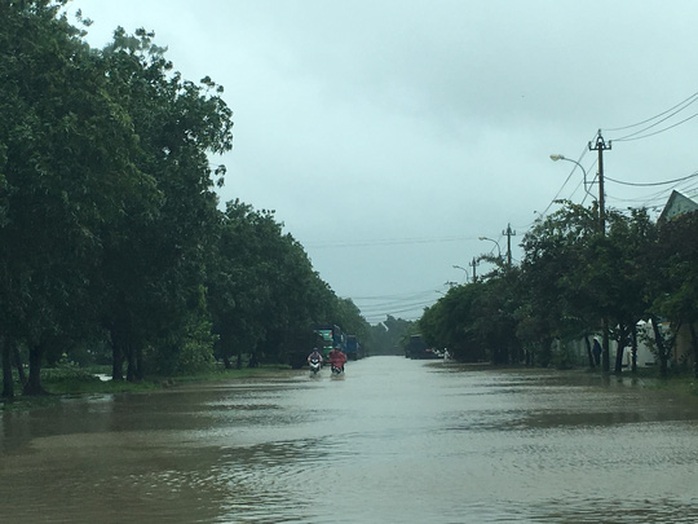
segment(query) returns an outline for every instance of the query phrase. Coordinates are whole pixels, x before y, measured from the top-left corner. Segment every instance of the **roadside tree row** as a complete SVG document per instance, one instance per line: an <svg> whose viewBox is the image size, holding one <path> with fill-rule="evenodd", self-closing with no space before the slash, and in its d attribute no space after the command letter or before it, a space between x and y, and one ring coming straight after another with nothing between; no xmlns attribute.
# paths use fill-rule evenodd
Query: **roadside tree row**
<svg viewBox="0 0 698 524"><path fill-rule="evenodd" d="M659 224L651 219L645 209L607 210L605 234L600 234L597 206L586 207L563 201L560 209L537 223L526 233L521 244L524 252L521 264L512 268L495 258L496 268L477 282L452 288L447 295L425 311L419 323L421 332L431 345L447 348L462 361L487 361L495 364L566 365L564 352L555 353L553 341L585 340L589 365L594 368L590 338L598 333L605 339L601 365L605 371L622 371L621 350L611 362L608 340L614 340L619 348L630 347L636 355L638 336L636 327L641 320L652 325L654 350L661 373L666 375L674 350L675 335L683 329L689 333L692 363L698 361L698 339L695 334L698 317L698 246L695 241L698 231L698 213L689 213Z"/></svg>
<svg viewBox="0 0 698 524"><path fill-rule="evenodd" d="M140 29L133 36L118 27L110 44L98 51L84 41L84 29L71 24L61 13L65 0L0 1L0 211L0 351L2 355L4 396L14 396L12 368L18 373L25 394L42 394L41 368L62 358L91 360L97 352L108 353L114 380L141 380L147 375L194 372L209 368L217 357L228 365L240 364L243 353L261 361L283 361L289 348L303 342L314 321L353 324L357 331L368 329L353 304L339 299L313 268L302 247L268 211L258 211L236 200L220 211L213 185L223 181L224 168L211 168L208 156L232 149L232 112L222 98L223 88L207 77L196 83L184 79L153 40L153 34Z"/></svg>

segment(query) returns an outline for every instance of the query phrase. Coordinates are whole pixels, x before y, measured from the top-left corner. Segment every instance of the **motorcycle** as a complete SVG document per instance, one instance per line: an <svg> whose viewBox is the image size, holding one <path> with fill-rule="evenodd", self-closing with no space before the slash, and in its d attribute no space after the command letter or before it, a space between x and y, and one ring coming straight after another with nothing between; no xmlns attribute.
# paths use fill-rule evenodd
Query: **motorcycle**
<svg viewBox="0 0 698 524"><path fill-rule="evenodd" d="M322 363L320 359L316 358L311 358L309 361L310 372L312 376L313 376L317 375L320 371L322 366Z"/></svg>
<svg viewBox="0 0 698 524"><path fill-rule="evenodd" d="M338 365L332 364L331 369L332 376L340 376L344 374L344 366L340 366Z"/></svg>

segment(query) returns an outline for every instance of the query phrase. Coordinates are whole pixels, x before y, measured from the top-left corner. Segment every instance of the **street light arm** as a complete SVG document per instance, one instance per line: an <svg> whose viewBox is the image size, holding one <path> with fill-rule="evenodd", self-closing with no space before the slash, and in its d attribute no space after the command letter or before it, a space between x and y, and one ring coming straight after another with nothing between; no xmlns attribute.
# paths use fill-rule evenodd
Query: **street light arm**
<svg viewBox="0 0 698 524"><path fill-rule="evenodd" d="M469 277L469 272L466 268L459 265L452 265L453 268L463 270L465 273L465 280L466 282Z"/></svg>
<svg viewBox="0 0 698 524"><path fill-rule="evenodd" d="M556 162L562 160L567 161L573 163L581 169L583 173L584 179L584 190L591 198L595 197L589 191L587 187L587 181L588 175L586 169L578 161L568 158L561 154L551 154L550 157L552 161Z"/></svg>
<svg viewBox="0 0 698 524"><path fill-rule="evenodd" d="M501 260L501 248L498 242L495 240L491 238L483 236L481 236L477 238L481 241L487 240L488 241L493 242L496 246L498 250L498 256Z"/></svg>

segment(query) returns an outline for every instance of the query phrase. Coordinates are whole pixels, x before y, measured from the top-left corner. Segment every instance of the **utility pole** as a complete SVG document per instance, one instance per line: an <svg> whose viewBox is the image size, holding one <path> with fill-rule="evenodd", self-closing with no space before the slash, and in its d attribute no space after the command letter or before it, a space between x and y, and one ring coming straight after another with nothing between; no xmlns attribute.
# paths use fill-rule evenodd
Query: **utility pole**
<svg viewBox="0 0 698 524"><path fill-rule="evenodd" d="M472 262L469 264L472 268L472 282L476 284L477 277L476 272L476 268L479 263L476 257L473 257Z"/></svg>
<svg viewBox="0 0 698 524"><path fill-rule="evenodd" d="M612 149L611 141L606 144L601 134L601 130L599 130L595 144L592 146L591 140L588 144L589 150L598 151L598 166L599 200L599 222L600 232L602 236L605 236L605 204L604 175L603 151Z"/></svg>
<svg viewBox="0 0 698 524"><path fill-rule="evenodd" d="M599 233L604 238L606 229L605 204L604 177L603 151L611 149L611 141L606 144L599 129L596 141L593 147L591 140L588 145L589 150L598 151L598 169L599 191ZM605 315L602 319L602 368L607 374L610 370L609 326L608 318Z"/></svg>
<svg viewBox="0 0 698 524"><path fill-rule="evenodd" d="M511 237L516 235L516 231L512 231L510 224L508 222L507 229L502 231L502 235L507 237L507 267L511 269L512 262L511 241Z"/></svg>

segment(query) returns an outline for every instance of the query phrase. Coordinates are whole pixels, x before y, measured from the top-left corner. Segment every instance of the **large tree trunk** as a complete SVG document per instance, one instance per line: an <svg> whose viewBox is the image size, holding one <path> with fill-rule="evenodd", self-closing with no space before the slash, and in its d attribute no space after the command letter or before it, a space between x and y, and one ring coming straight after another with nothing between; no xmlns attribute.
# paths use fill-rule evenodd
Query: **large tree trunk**
<svg viewBox="0 0 698 524"><path fill-rule="evenodd" d="M595 368L595 364L594 359L592 352L592 346L588 335L585 335L584 338L589 364L590 369L594 369Z"/></svg>
<svg viewBox="0 0 698 524"><path fill-rule="evenodd" d="M9 343L8 345L4 336L0 336L0 350L2 354L3 380L3 386L2 397L10 399L14 397L14 389L12 367Z"/></svg>
<svg viewBox="0 0 698 524"><path fill-rule="evenodd" d="M614 370L614 374L618 375L622 373L622 366L623 360L626 344L628 329L624 325L620 324L619 326L617 342L617 347Z"/></svg>
<svg viewBox="0 0 698 524"><path fill-rule="evenodd" d="M29 396L47 395L48 393L43 387L41 381L41 362L42 360L43 348L41 344L36 344L29 347L29 377L23 389L23 394Z"/></svg>
<svg viewBox="0 0 698 524"><path fill-rule="evenodd" d="M609 325L608 318L604 317L602 320L602 368L603 372L608 373L610 370L610 359L609 336Z"/></svg>
<svg viewBox="0 0 698 524"><path fill-rule="evenodd" d="M238 348L236 360L236 369L242 369L242 345L239 345Z"/></svg>
<svg viewBox="0 0 698 524"><path fill-rule="evenodd" d="M11 339L10 343L15 367L16 367L20 384L24 387L27 383L27 379L19 350L18 345L14 339Z"/></svg>
<svg viewBox="0 0 698 524"><path fill-rule="evenodd" d="M145 373L144 369L143 346L142 344L138 344L137 348L135 350L135 362L136 366L135 373L136 381L143 381Z"/></svg>
<svg viewBox="0 0 698 524"><path fill-rule="evenodd" d="M112 348L112 381L123 381L123 367L125 356L126 335L123 329L114 322L109 328Z"/></svg>
<svg viewBox="0 0 698 524"><path fill-rule="evenodd" d="M123 381L123 367L124 357L123 353L121 349L118 345L114 344L112 346L112 381Z"/></svg>
<svg viewBox="0 0 698 524"><path fill-rule="evenodd" d="M132 345L128 344L124 349L125 349L127 368L126 378L128 382L136 382L136 360Z"/></svg>
<svg viewBox="0 0 698 524"><path fill-rule="evenodd" d="M652 316L650 319L652 325L655 343L657 348L657 355L659 359L660 369L660 376L665 378L668 374L668 354L665 342L660 330L659 329L659 325L656 317Z"/></svg>
<svg viewBox="0 0 698 524"><path fill-rule="evenodd" d="M693 357L694 375L695 378L698 378L698 335L696 331L695 323L689 323L688 325L691 336L691 341Z"/></svg>
<svg viewBox="0 0 698 524"><path fill-rule="evenodd" d="M632 374L637 374L637 355L638 351L637 330L637 323L633 323L631 330L631 348L632 353L631 366L631 370Z"/></svg>

